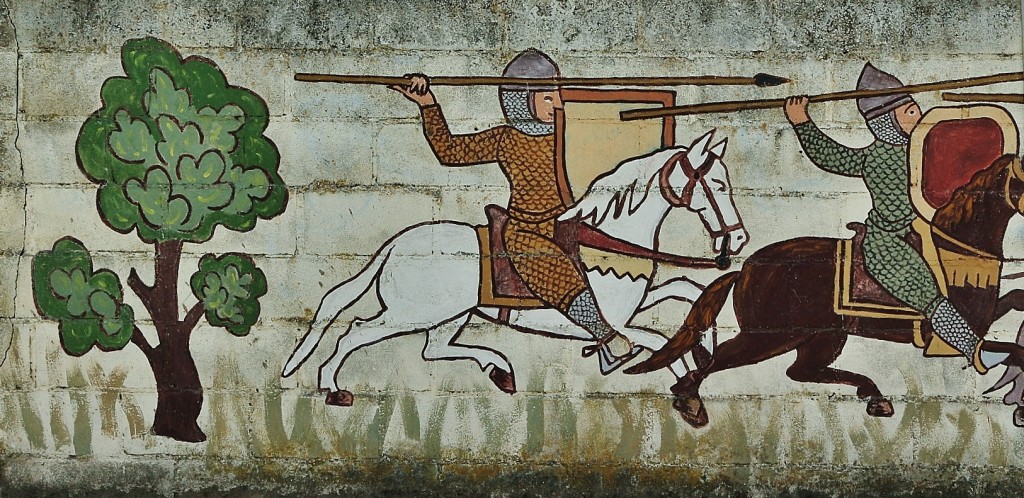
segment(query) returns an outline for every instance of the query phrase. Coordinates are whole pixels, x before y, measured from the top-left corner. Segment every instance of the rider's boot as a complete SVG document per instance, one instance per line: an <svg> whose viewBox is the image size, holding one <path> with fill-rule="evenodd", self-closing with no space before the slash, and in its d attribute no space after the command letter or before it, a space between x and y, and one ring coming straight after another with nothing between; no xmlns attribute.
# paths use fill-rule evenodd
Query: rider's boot
<svg viewBox="0 0 1024 498"><path fill-rule="evenodd" d="M1015 364L1023 359L1019 346L1012 349L1003 346L1016 346L1011 344L992 341L985 341L977 336L963 317L947 299L940 296L932 307L932 311L929 315L929 321L936 334L944 341L970 360L972 365L979 373L984 374L991 368L1005 362L1013 356L1012 360Z"/></svg>
<svg viewBox="0 0 1024 498"><path fill-rule="evenodd" d="M572 321L589 332L597 341L597 345L584 348L583 353L585 357L597 353L599 361L600 372L604 375L608 375L637 356L643 350L638 346L634 345L612 327L601 315L591 291L587 289L580 293L572 302L566 312L567 317Z"/></svg>

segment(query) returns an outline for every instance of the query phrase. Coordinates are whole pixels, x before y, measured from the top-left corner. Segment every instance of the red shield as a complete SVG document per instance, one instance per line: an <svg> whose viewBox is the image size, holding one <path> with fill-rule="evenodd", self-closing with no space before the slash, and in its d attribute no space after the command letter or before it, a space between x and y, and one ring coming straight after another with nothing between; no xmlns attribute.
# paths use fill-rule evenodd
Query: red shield
<svg viewBox="0 0 1024 498"><path fill-rule="evenodd" d="M910 143L911 195L915 208L925 219L930 220L935 211L947 203L956 189L967 184L973 175L986 168L1002 154L1017 152L1018 132L1013 119L1004 108L988 105L934 108L924 115L912 134Z"/></svg>

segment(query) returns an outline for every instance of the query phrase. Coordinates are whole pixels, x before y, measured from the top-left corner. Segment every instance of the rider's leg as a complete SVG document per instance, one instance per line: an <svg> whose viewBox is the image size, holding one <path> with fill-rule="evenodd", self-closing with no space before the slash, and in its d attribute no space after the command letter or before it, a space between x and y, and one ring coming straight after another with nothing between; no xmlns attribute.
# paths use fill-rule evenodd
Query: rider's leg
<svg viewBox="0 0 1024 498"><path fill-rule="evenodd" d="M605 343L618 355L627 354L632 348L632 344L608 323L598 308L597 303L591 290L586 288L570 301L569 307L563 311L569 319L591 333L597 340Z"/></svg>
<svg viewBox="0 0 1024 498"><path fill-rule="evenodd" d="M588 331L600 344L600 358L603 373L609 373L640 353L639 347L635 347L612 327L599 311L594 295L582 273L570 257L550 238L554 233L554 221L537 223L526 223L510 218L504 234L506 245L515 270L529 289L541 300L560 311L574 323Z"/></svg>
<svg viewBox="0 0 1024 498"><path fill-rule="evenodd" d="M907 230L889 232L869 225L864 243L865 265L869 274L898 299L924 315L928 320L937 336L966 357L978 371L982 372L1005 361L1009 355L1003 352L981 347L982 341L956 308L941 294L930 269L922 258L903 238Z"/></svg>
<svg viewBox="0 0 1024 498"><path fill-rule="evenodd" d="M960 314L945 297L939 297L934 305L934 309L927 315L934 330L941 338L959 352L971 360L977 370L982 373L1006 361L1010 356L1010 352L1000 347L1003 343L992 341L982 341L970 327Z"/></svg>

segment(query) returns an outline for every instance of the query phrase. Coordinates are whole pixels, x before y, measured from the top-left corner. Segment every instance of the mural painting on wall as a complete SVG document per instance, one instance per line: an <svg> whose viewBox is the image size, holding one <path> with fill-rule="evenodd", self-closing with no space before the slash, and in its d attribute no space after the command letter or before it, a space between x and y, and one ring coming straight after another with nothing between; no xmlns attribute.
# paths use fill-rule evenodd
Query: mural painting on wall
<svg viewBox="0 0 1024 498"><path fill-rule="evenodd" d="M339 370L354 350L400 335L416 332L425 333L424 360L473 359L503 393L516 392L515 371L505 356L492 348L459 344L458 335L473 315L520 331L592 342L582 350L583 357L595 357L600 374L608 375L643 351L660 349L666 339L656 331L630 323L637 313L667 299L694 300L702 287L683 276L652 286L656 262L693 267L727 267L729 255L738 253L749 239L732 199L729 174L723 159L728 141L709 131L685 146L675 146L673 121L615 125L626 140L608 140L585 125L632 107L673 105L675 92L659 90L564 89L558 66L545 54L531 48L511 60L500 78L480 78L485 83L496 84L506 124L472 134L453 134L435 98L429 77L419 74L397 79L391 87L419 107L425 137L441 165L455 167L496 163L507 178L511 193L507 206L486 205L487 227L447 221L409 226L384 244L361 272L329 291L323 298L311 327L284 367L283 376L289 376L308 359L337 315L373 288L383 307L375 317L354 320L340 337L333 355L319 368L319 387L327 392L327 404L348 406L354 397L339 384ZM658 237L663 220L672 208L684 208L696 213L709 233L717 258L685 257L660 251ZM694 78L686 83L776 85L788 80L759 74L753 78ZM665 84L664 79L592 80L577 78L571 84ZM455 258L430 250L435 241L443 241L443 254L479 254L478 260ZM298 75L298 80L333 81L326 75ZM669 366L678 377L687 372L680 360ZM382 82L353 76L340 82ZM452 78L436 78L435 83L454 83ZM423 254L436 259L424 265ZM572 103L575 116L565 110Z"/></svg>
<svg viewBox="0 0 1024 498"><path fill-rule="evenodd" d="M195 56L183 58L172 45L153 38L129 40L122 46L121 59L125 75L107 78L100 92L103 105L81 127L76 146L79 167L90 180L99 185L95 202L101 218L112 230L124 234L132 232L154 248L154 271L150 285L133 267L125 281L141 301L155 328L158 344L152 345L139 327L137 311L125 302L121 278L109 269L95 269L90 252L81 241L69 235L55 242L51 250L40 252L32 261L33 296L39 315L59 322L60 343L67 354L80 357L94 348L107 352L119 350L132 343L144 353L155 376L158 398L152 433L183 441L204 441L206 436L196 422L203 404L203 388L189 348L190 335L202 319L239 337L247 334L260 315L260 299L267 291L266 277L248 254L235 253L203 255L188 282L198 302L181 317L179 313L179 265L184 244L210 241L217 227L240 232L252 231L258 219L270 219L284 212L289 196L278 173L279 155L275 144L263 135L268 123L268 109L261 97L244 88L230 85L214 61Z"/></svg>
<svg viewBox="0 0 1024 498"><path fill-rule="evenodd" d="M1006 109L992 105L940 106L923 113L913 93L1021 80L1021 73L910 86L867 64L854 91L808 97L676 106L674 91L648 87L715 84L775 86L789 81L780 77L564 78L552 58L532 48L513 58L501 77L342 77L300 74L298 80L385 84L418 107L425 139L442 167L496 164L509 182L508 204L485 206L487 226L444 220L408 226L383 243L362 270L325 293L308 331L284 365L282 376L291 376L313 353L339 315L372 290L381 305L376 316L351 320L317 375L328 405L350 406L355 398L346 388L341 367L354 351L400 335L423 333L423 360L473 360L501 392L516 393L516 374L506 355L491 347L459 343L461 331L473 316L519 331L586 342L581 352L603 376L614 373L648 349L654 355L624 370L635 375L667 367L675 377L673 407L695 428L709 423L698 388L714 372L753 364L796 350L787 374L793 381L852 385L872 416L890 417L895 409L868 376L832 367L850 335L918 346L926 356L963 356L980 374L1002 363L1008 369L992 390L1014 384L1004 401L1018 405L1014 422L1024 427L1024 335L1015 343L983 339L992 322L1012 310L1024 310L1024 290L998 295L1003 259L1002 240L1011 216L1024 212L1024 169L1018 156L1018 129ZM59 322L60 343L68 355L121 350L131 342L145 354L159 392L152 432L186 442L206 438L198 423L204 392L189 347L190 335L202 319L241 337L256 323L268 282L250 255L237 253L203 255L188 282L198 302L181 317L177 289L183 244L209 242L218 226L243 233L284 211L289 197L279 173L279 151L267 136L268 105L252 91L232 85L213 61L195 56L184 58L168 43L149 37L124 43L121 56L125 75L108 78L100 90L102 105L81 127L76 147L79 168L98 187L96 205L102 220L117 233L136 235L155 250L151 285L133 268L125 280L151 318L158 344L147 339L114 271L95 268L86 244L68 235L32 259L33 296L39 315ZM729 140L708 129L677 145L674 115L781 107L811 164L830 173L863 178L874 205L865 223L852 223L853 239L805 237L770 244L752 253L738 271L727 270L750 240L732 197L733 187L724 158ZM458 84L495 85L506 124L478 132L452 133L433 88ZM860 150L844 146L816 127L807 109L809 102L854 99L876 141ZM663 249L659 239L664 219L677 207L695 213L710 237L712 257L683 256ZM683 324L671 339L634 321L638 314L670 299L693 303ZM660 265L728 271L706 286L684 276L658 281L656 271ZM719 344L710 330L731 295L740 332ZM981 98L955 94L949 100Z"/></svg>

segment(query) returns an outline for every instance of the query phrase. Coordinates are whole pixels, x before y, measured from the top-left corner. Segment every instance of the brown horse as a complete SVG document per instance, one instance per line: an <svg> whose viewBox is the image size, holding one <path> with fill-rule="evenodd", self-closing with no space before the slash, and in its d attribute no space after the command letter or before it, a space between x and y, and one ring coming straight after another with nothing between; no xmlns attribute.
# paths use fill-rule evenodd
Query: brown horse
<svg viewBox="0 0 1024 498"><path fill-rule="evenodd" d="M673 405L690 424L699 428L707 423L707 414L699 393L700 384L712 373L760 362L794 350L798 355L786 373L793 381L855 385L857 396L868 401L867 411L871 416L891 417L894 408L870 378L860 374L831 367L843 349L849 334L899 343L913 343L913 326L911 320L850 317L836 314L833 307L837 239L806 237L774 243L753 253L739 271L727 273L714 281L694 304L683 326L663 348L625 372L642 373L662 368L692 349L698 366L670 389L677 396ZM967 255L1003 259L1002 242L1009 220L1016 214L1024 214L1024 171L1015 155L1004 155L971 178L933 218L933 226L952 237L934 239L937 247ZM1014 291L999 299L998 284L985 287L949 286L948 297L980 337L984 335L994 321L1011 309L1024 309L1024 291ZM734 308L740 330L737 336L720 344L712 355L697 343L719 314L733 286ZM1015 344L985 341L982 348L1010 354L1005 364L1024 364L1024 349Z"/></svg>

